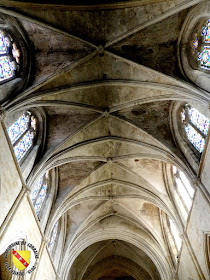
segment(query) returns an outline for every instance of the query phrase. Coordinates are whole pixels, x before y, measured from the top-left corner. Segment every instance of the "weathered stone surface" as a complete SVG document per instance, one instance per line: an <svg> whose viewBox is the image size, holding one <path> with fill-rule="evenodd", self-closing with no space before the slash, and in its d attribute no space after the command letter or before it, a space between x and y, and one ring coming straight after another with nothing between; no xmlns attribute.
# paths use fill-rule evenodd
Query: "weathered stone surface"
<svg viewBox="0 0 210 280"><path fill-rule="evenodd" d="M150 26L144 29L128 38L124 40L119 42L109 49L113 52L131 60L139 64L141 64L169 75L179 78L183 78L178 65L177 56L177 42L180 31L186 16L189 10L185 10L158 23Z"/></svg>
<svg viewBox="0 0 210 280"><path fill-rule="evenodd" d="M100 1L104 6L87 6L97 1L69 1L73 6L60 6L65 2L49 1L35 4L21 1L12 1L5 13L14 14L31 45L30 51L33 59L33 74L28 87L3 104L6 120L3 115L0 127L0 173L1 217L2 226L1 232L0 255L13 238L26 239L37 247L41 256L39 265L32 279L45 280L170 280L187 280L208 279L208 252L205 238L210 233L209 218L210 213L208 193L209 187L209 170L208 150L204 153L198 176L187 161L176 139L172 119L172 106L177 100L181 103L198 104L204 114L209 115L208 104L208 95L185 81L178 67L177 52L177 41L190 5L199 2L178 0L172 1L153 0L139 4L135 1L121 1L122 6L116 1ZM26 183L22 178L19 168L12 154L4 124L9 126L24 110L36 110L40 113L37 134L37 141L41 146L36 145L28 154L27 159L37 149L32 163L27 168ZM184 205L178 210L177 196L181 200L172 170L172 165L179 166L195 183L199 177L204 185L200 184L193 200L193 206L187 221L180 215L181 211L188 215ZM22 183L34 191L36 181L49 169L47 195L37 220L27 191L23 191L23 196L19 198ZM183 245L179 254L170 228L169 217L174 221L183 239ZM51 257L47 247L52 233L53 225L58 221L58 234ZM0 278L10 277L1 269ZM82 3L85 7L76 7ZM43 137L39 137L42 129ZM178 269L176 264L178 254Z"/></svg>

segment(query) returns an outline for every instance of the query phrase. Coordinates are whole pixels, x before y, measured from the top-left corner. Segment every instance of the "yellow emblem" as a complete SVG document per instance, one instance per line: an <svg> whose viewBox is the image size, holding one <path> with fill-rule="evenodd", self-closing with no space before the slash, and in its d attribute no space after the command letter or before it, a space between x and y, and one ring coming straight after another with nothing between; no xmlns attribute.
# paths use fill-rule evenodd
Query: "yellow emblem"
<svg viewBox="0 0 210 280"><path fill-rule="evenodd" d="M27 268L30 262L30 251L22 251L16 250L18 251L13 251L12 259L13 263L17 269L18 268L19 270L23 270Z"/></svg>

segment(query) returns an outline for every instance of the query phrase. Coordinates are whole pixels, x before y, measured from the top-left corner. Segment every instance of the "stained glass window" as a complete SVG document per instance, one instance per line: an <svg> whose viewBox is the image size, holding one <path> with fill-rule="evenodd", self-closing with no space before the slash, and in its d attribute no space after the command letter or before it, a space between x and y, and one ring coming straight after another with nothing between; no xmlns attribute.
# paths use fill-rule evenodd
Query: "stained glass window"
<svg viewBox="0 0 210 280"><path fill-rule="evenodd" d="M194 51L198 48L199 42L198 44L198 39L196 36L195 39L193 41L192 46Z"/></svg>
<svg viewBox="0 0 210 280"><path fill-rule="evenodd" d="M28 131L17 144L16 146L15 144L14 150L17 160L20 161L24 156L33 144L33 139L34 135L33 132L30 132Z"/></svg>
<svg viewBox="0 0 210 280"><path fill-rule="evenodd" d="M32 202L33 204L36 199L38 193L41 188L43 181L43 177L40 177L37 182L36 182L34 191L32 192L31 197Z"/></svg>
<svg viewBox="0 0 210 280"><path fill-rule="evenodd" d="M202 36L204 36L204 39L206 43L210 43L210 19L209 19L205 27L202 28Z"/></svg>
<svg viewBox="0 0 210 280"><path fill-rule="evenodd" d="M206 70L210 70L210 18L202 29L201 31L200 40L199 38L200 43L199 43L197 37L193 42L193 48L194 52L198 47L199 50L199 52L197 52L197 60L199 63L201 68L202 68ZM198 44L199 45L199 49L198 46ZM197 38L197 42L196 40Z"/></svg>
<svg viewBox="0 0 210 280"><path fill-rule="evenodd" d="M45 176L40 177L36 183L35 184L32 192L30 196L31 200L33 204L36 215L39 216L41 209L44 204L44 202L47 196L49 181L48 176L48 172L47 172L43 175Z"/></svg>
<svg viewBox="0 0 210 280"><path fill-rule="evenodd" d="M49 252L52 254L55 244L57 238L58 230L58 222L56 222L53 228L51 235L50 241L48 245Z"/></svg>
<svg viewBox="0 0 210 280"><path fill-rule="evenodd" d="M32 147L35 139L36 133L36 119L30 112L26 112L15 122L7 129L8 133L13 146L16 157L19 162L22 160L27 153Z"/></svg>
<svg viewBox="0 0 210 280"><path fill-rule="evenodd" d="M9 34L7 34L2 30L0 30L0 82L4 82L9 80L15 77L17 69L18 69L20 61L20 52L17 46L13 41L13 40Z"/></svg>
<svg viewBox="0 0 210 280"><path fill-rule="evenodd" d="M189 124L188 125L184 127L186 128L185 129L186 133L189 140L197 150L201 153L203 152L205 145L205 139Z"/></svg>
<svg viewBox="0 0 210 280"><path fill-rule="evenodd" d="M210 47L208 46L204 46L201 53L200 51L198 54L198 61L200 61L201 68L209 70L210 68Z"/></svg>
<svg viewBox="0 0 210 280"><path fill-rule="evenodd" d="M193 107L186 104L183 109L181 113L181 119L184 124L185 132L188 139L191 143L197 150L201 154L204 150L205 144L205 140L209 130L210 122L208 118L207 118L196 109Z"/></svg>
<svg viewBox="0 0 210 280"><path fill-rule="evenodd" d="M183 122L186 118L186 117L184 109L181 113L181 118Z"/></svg>
<svg viewBox="0 0 210 280"><path fill-rule="evenodd" d="M173 171L175 182L175 188L178 195L183 205L186 212L187 213L188 213L192 205L192 200L194 195L194 191L195 191L190 182L184 173L180 170L173 166Z"/></svg>
<svg viewBox="0 0 210 280"><path fill-rule="evenodd" d="M209 119L207 118L196 109L192 107L191 106L188 110L188 111L190 118L190 119L194 125L196 125L199 130L206 135L207 135L209 128Z"/></svg>
<svg viewBox="0 0 210 280"><path fill-rule="evenodd" d="M36 201L34 208L37 215L38 215L41 209L43 203L47 194L47 184L44 184L42 187L37 200Z"/></svg>
<svg viewBox="0 0 210 280"><path fill-rule="evenodd" d="M27 114L23 114L13 125L12 124L8 130L9 136L12 143L12 144L27 130L29 122L29 115Z"/></svg>

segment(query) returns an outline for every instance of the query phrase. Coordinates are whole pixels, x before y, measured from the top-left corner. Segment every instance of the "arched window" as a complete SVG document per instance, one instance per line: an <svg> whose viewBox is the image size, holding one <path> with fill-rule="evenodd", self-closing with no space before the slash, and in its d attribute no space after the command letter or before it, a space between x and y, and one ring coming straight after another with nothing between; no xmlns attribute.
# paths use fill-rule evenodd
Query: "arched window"
<svg viewBox="0 0 210 280"><path fill-rule="evenodd" d="M205 90L210 92L210 34L210 1L203 1L202 4L196 6L194 10L186 16L184 23L179 36L178 43L178 61L180 69L183 75L189 79L199 87Z"/></svg>
<svg viewBox="0 0 210 280"><path fill-rule="evenodd" d="M198 56L197 58L200 63L200 67L207 70L210 70L210 19L206 22L205 26L202 27L201 36L201 41L200 52L198 52Z"/></svg>
<svg viewBox="0 0 210 280"><path fill-rule="evenodd" d="M184 125L185 135L192 145L200 154L203 152L205 145L205 141L208 133L209 127L209 119L207 118L196 109L191 106L187 104L186 104L181 112L181 118L182 122Z"/></svg>
<svg viewBox="0 0 210 280"><path fill-rule="evenodd" d="M58 220L55 224L51 233L50 242L48 244L48 249L51 255L52 255L54 250L58 234L58 228L59 224L58 226Z"/></svg>
<svg viewBox="0 0 210 280"><path fill-rule="evenodd" d="M0 83L6 82L6 81L10 80L16 76L16 72L18 71L20 62L20 52L17 46L10 34L0 29Z"/></svg>
<svg viewBox="0 0 210 280"><path fill-rule="evenodd" d="M49 176L47 171L43 176L39 178L35 185L32 193L31 194L31 200L33 204L35 212L38 218L40 215L41 209L43 208L44 204L45 201L47 196L49 183Z"/></svg>
<svg viewBox="0 0 210 280"><path fill-rule="evenodd" d="M189 57L192 68L197 69L199 69L210 70L210 19L206 20L205 18L204 20L200 20L196 26L194 26L194 31L191 38L190 42L190 46L191 50L189 53L191 57Z"/></svg>
<svg viewBox="0 0 210 280"><path fill-rule="evenodd" d="M191 185L190 182L184 173L180 170L178 170L176 166L173 166L173 170L174 182L175 190L178 198L176 201L178 205L179 203L179 207L181 211L184 211L184 213L182 213L185 218L186 219L190 210L192 205L192 201L194 194L195 190L194 189Z"/></svg>
<svg viewBox="0 0 210 280"><path fill-rule="evenodd" d="M176 267L179 253L181 248L182 242L182 240L180 236L180 233L176 225L172 219L166 215L165 216L164 222L163 222L167 240L168 246L172 259L174 265L174 269Z"/></svg>
<svg viewBox="0 0 210 280"><path fill-rule="evenodd" d="M179 232L175 224L172 220L172 219L169 218L169 227L173 242L173 249L175 249L177 255L178 253L179 252L181 247L182 241L180 237Z"/></svg>
<svg viewBox="0 0 210 280"><path fill-rule="evenodd" d="M26 111L28 112L25 113L16 121L8 128L8 133L13 146L16 157L19 163L20 162L21 162L29 151L30 151L34 144L35 138L36 140L37 126L37 120L35 116L30 112Z"/></svg>

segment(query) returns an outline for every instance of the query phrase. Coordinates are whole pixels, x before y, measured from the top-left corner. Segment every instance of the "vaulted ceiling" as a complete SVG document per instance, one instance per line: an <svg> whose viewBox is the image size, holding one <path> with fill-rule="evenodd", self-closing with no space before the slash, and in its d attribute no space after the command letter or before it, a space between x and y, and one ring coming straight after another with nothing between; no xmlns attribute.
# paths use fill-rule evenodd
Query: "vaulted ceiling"
<svg viewBox="0 0 210 280"><path fill-rule="evenodd" d="M172 136L170 117L171 105L176 101L197 101L202 99L203 93L194 86L186 82L179 69L177 58L177 42L180 30L190 7L200 1L149 1L110 1L101 1L100 6L93 1L69 1L69 6L57 1L46 1L42 6L38 0L32 4L22 1L9 1L12 3L1 4L3 13L15 17L29 38L34 61L32 83L15 97L5 100L4 106L10 113L21 108L42 107L46 115L46 143L44 152L37 162L32 175L37 176L56 166L58 173L58 193L50 218L50 229L58 218L65 214L67 218L67 234L61 271L66 279L82 280L89 279L132 279L169 279L172 272L168 249L165 242L161 218L162 212L175 219L176 213L167 190L164 178L164 164L175 164L185 169L187 165L184 157Z"/></svg>

